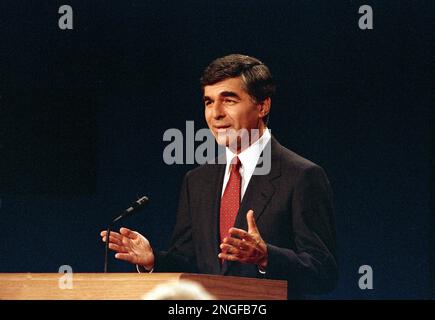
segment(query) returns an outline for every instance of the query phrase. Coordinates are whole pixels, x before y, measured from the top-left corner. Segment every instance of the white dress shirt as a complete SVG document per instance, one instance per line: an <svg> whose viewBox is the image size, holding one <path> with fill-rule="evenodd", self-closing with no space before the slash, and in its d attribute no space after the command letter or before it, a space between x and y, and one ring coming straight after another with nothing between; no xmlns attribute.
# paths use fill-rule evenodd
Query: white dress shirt
<svg viewBox="0 0 435 320"><path fill-rule="evenodd" d="M238 155L234 153L227 147L226 150L226 166L221 197L222 197L229 179L231 171L230 166L232 159L237 155L241 163L240 173L242 181L241 182L241 200L242 200L250 180L256 167L261 154L264 148L271 139L271 135L268 128L266 128L263 133L261 137L252 144Z"/></svg>

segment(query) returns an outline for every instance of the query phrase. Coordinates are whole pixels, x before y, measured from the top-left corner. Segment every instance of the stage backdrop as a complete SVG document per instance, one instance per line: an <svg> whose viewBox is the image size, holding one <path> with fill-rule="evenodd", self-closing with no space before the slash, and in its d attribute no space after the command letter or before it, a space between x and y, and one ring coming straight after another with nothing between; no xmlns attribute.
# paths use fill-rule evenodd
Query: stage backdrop
<svg viewBox="0 0 435 320"><path fill-rule="evenodd" d="M273 101L269 127L280 143L323 167L328 175L334 191L340 270L340 280L336 290L327 295L316 297L369 299L378 298L422 298L430 296L434 245L430 230L431 140L431 115L430 84L434 7L425 1L130 1L52 1L45 3L22 1L1 1L0 86L0 272L57 272L61 265L70 265L75 272L99 272L103 270L104 249L99 233L113 216L142 194L150 197L150 204L143 212L126 220L124 225L145 234L156 248L166 249L174 226L179 191L183 175L195 165L166 165L162 157L164 148L163 133L171 127L185 132L186 120L193 120L196 128L206 127L198 80L203 69L213 58L232 53L241 53L258 57L269 66L278 84L277 95ZM67 3L73 10L73 30L60 30L58 7ZM361 290L358 284L362 264L373 268L373 290ZM366 3L373 9L373 29L361 30L359 8ZM128 263L111 260L111 271L135 272Z"/></svg>

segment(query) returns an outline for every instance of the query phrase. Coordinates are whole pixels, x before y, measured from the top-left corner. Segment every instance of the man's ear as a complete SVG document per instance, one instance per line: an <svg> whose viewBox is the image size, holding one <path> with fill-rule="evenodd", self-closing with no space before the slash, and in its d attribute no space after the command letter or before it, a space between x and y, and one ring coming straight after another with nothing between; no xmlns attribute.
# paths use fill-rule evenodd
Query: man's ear
<svg viewBox="0 0 435 320"><path fill-rule="evenodd" d="M259 109L259 117L263 119L269 114L271 106L271 99L272 98L268 97L262 101L258 103Z"/></svg>

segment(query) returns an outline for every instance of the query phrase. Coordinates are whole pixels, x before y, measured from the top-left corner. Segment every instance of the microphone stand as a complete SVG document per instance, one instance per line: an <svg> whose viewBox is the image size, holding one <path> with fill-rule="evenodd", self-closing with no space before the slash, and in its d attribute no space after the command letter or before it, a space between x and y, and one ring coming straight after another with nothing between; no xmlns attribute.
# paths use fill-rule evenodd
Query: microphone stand
<svg viewBox="0 0 435 320"><path fill-rule="evenodd" d="M108 225L107 230L106 239L105 248L105 252L104 269L104 273L107 273L108 271L108 255L110 239L111 226L113 225L112 223Z"/></svg>

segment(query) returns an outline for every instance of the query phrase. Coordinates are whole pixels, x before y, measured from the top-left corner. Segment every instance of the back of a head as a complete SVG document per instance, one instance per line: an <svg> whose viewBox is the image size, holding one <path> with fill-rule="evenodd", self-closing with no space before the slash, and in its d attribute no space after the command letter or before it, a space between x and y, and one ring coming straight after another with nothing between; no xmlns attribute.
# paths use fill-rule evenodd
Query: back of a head
<svg viewBox="0 0 435 320"><path fill-rule="evenodd" d="M143 300L214 300L215 298L205 290L203 286L198 283L191 281L185 280L181 280L177 282L169 282L161 284L157 286L151 291L143 296Z"/></svg>

